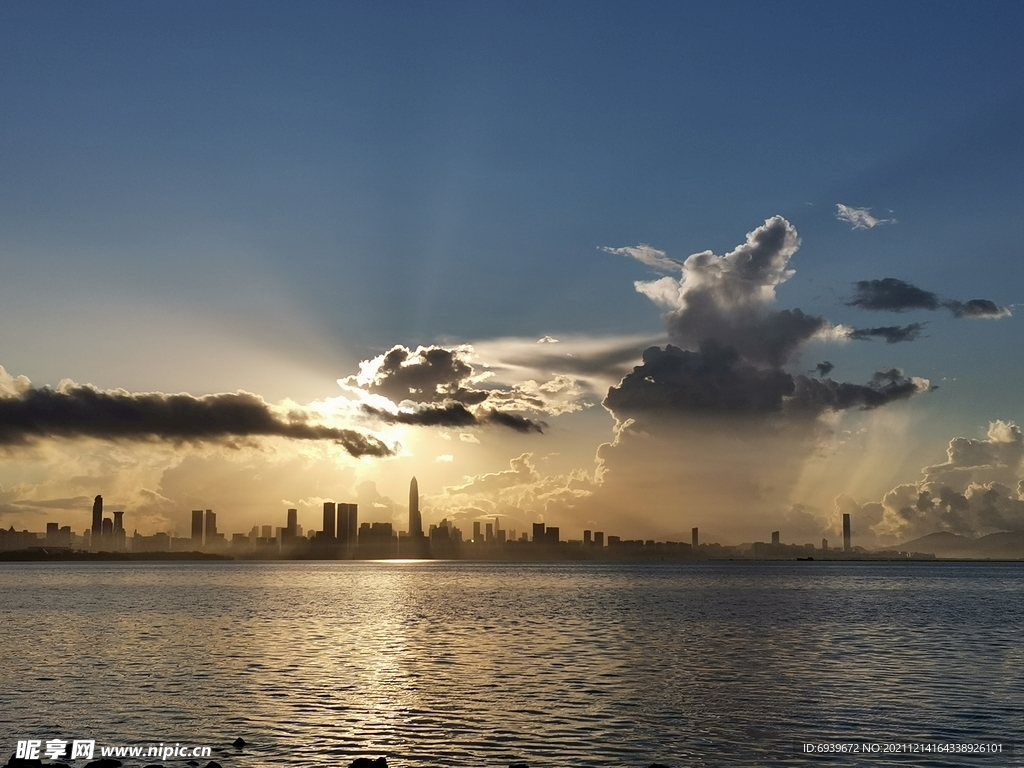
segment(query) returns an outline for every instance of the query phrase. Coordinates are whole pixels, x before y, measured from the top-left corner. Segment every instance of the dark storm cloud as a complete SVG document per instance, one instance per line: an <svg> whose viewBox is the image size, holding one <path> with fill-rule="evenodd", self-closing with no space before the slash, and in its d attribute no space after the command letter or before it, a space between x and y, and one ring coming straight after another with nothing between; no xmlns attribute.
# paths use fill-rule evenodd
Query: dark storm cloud
<svg viewBox="0 0 1024 768"><path fill-rule="evenodd" d="M889 344L911 341L919 338L924 329L924 323L914 323L906 326L889 326L855 329L850 332L849 338L857 340L870 340L877 337L882 338Z"/></svg>
<svg viewBox="0 0 1024 768"><path fill-rule="evenodd" d="M0 445L16 445L40 438L65 438L86 437L111 440L141 440L152 439L193 442L229 442L233 439L272 436L303 440L330 440L342 446L353 456L388 456L395 451L376 438L356 431L311 424L296 413L286 419L279 416L258 396L243 392L194 397L190 395L153 393L135 394L122 391L102 391L92 387L70 384L57 389L31 387L14 396L0 397Z"/></svg>
<svg viewBox="0 0 1024 768"><path fill-rule="evenodd" d="M957 318L978 318L995 319L1010 316L1010 310L999 306L987 299L972 299L966 302L950 299L944 299L936 294L895 278L884 278L854 282L855 296L846 304L868 310L900 312L917 309L933 311L945 307Z"/></svg>
<svg viewBox="0 0 1024 768"><path fill-rule="evenodd" d="M858 281L854 284L855 296L846 304L870 310L899 312L914 309L937 310L941 305L941 300L937 294L924 290L904 281L894 278Z"/></svg>
<svg viewBox="0 0 1024 768"><path fill-rule="evenodd" d="M641 365L635 367L618 385L611 387L603 403L616 417L622 419L636 416L646 412L734 414L753 414L781 411L783 398L792 394L794 388L793 377L780 370L763 370L741 361L735 349L709 341L702 344L699 352L686 351L672 345L665 348L651 347L644 351Z"/></svg>
<svg viewBox="0 0 1024 768"><path fill-rule="evenodd" d="M743 362L736 350L713 342L704 342L698 352L685 351L671 345L664 348L652 347L644 351L643 362L608 392L603 404L620 420L653 414L762 415L785 412L797 415L817 415L827 410L843 410L856 407L870 409L927 390L927 381L906 376L898 369L880 371L865 385L791 375L780 369L763 369Z"/></svg>
<svg viewBox="0 0 1024 768"><path fill-rule="evenodd" d="M512 429L518 432L525 433L534 432L543 433L543 428L547 426L545 422L531 420L515 414L501 411L491 411L482 417L483 423L491 423Z"/></svg>
<svg viewBox="0 0 1024 768"><path fill-rule="evenodd" d="M905 399L928 389L928 381L906 376L899 368L875 372L868 385L834 381L826 378L818 379L801 376L794 377L794 393L788 404L795 412L809 412L815 415L826 410L844 410L852 408L872 409L897 400Z"/></svg>
<svg viewBox="0 0 1024 768"><path fill-rule="evenodd" d="M424 405L412 410L393 412L367 405L361 406L364 412L386 423L420 426L464 427L492 424L512 429L519 432L532 432L543 433L544 422L531 420L514 414L498 411L485 411L474 413L457 401L448 403Z"/></svg>
<svg viewBox="0 0 1024 768"><path fill-rule="evenodd" d="M364 372L358 376L346 378L345 383L358 386L368 392L384 395L396 403L407 401L430 403L454 401L468 405L479 404L488 398L488 391L466 386L474 374L474 369L466 359L466 351L459 349L449 349L437 346L421 347L414 351L397 344L382 355L364 364Z"/></svg>
<svg viewBox="0 0 1024 768"><path fill-rule="evenodd" d="M829 361L823 361L815 366L815 370L819 376L827 376L835 367L835 365Z"/></svg>
<svg viewBox="0 0 1024 768"><path fill-rule="evenodd" d="M973 299L966 302L951 300L947 301L943 304L958 318L979 318L996 319L1008 316L1011 314L1009 309L1000 307L990 300L982 299Z"/></svg>

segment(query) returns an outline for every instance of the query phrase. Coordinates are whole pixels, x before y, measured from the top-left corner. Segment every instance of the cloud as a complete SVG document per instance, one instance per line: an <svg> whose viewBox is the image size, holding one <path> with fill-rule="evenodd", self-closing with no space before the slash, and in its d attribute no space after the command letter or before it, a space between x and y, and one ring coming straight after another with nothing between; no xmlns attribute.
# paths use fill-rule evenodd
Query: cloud
<svg viewBox="0 0 1024 768"><path fill-rule="evenodd" d="M803 416L853 408L871 409L928 390L928 380L905 376L899 369L880 371L865 385L792 375L780 369L759 368L741 360L737 351L708 340L696 353L669 345L664 349L652 347L644 351L642 364L609 391L603 404L619 420L644 418L643 426L650 422L657 425L667 417L684 415L745 416L764 416L772 414Z"/></svg>
<svg viewBox="0 0 1024 768"><path fill-rule="evenodd" d="M879 219L873 216L870 212L870 208L857 208L837 203L836 219L852 224L852 229L870 229L883 224L888 224L897 223L896 218L886 219Z"/></svg>
<svg viewBox="0 0 1024 768"><path fill-rule="evenodd" d="M949 442L946 462L922 468L922 478L915 482L898 485L883 495L882 501L859 504L847 495L836 499L837 508L867 521L868 525L861 523L862 529L868 529L884 545L915 538L939 531L945 531L970 536L978 536L1001 531L1024 531L1024 437L1020 428L1012 422L997 420L990 423L984 439L957 437Z"/></svg>
<svg viewBox="0 0 1024 768"><path fill-rule="evenodd" d="M600 250L611 254L620 255L635 259L649 266L666 271L674 271L683 266L683 262L669 257L665 252L644 244L640 244L636 246L615 248L609 247L601 247Z"/></svg>
<svg viewBox="0 0 1024 768"><path fill-rule="evenodd" d="M933 311L945 307L957 318L973 318L996 319L1011 316L1010 310L986 299L972 299L966 302L950 299L944 299L937 294L920 288L902 280L894 278L879 279L854 282L855 296L846 304L868 310L900 312L917 309Z"/></svg>
<svg viewBox="0 0 1024 768"><path fill-rule="evenodd" d="M469 344L447 349L439 346L419 347L414 351L398 344L386 353L360 364L360 374L340 380L341 387L369 398L360 405L363 413L387 423L426 426L462 427L486 424L498 425L522 432L542 432L546 423L517 414L521 412L543 413L552 416L573 412L590 406L582 400L585 393L574 378L560 374L547 381L528 380L506 385L481 386L495 375L485 364L479 372L473 364L474 350Z"/></svg>
<svg viewBox="0 0 1024 768"><path fill-rule="evenodd" d="M835 365L829 361L823 361L815 366L815 370L819 376L827 376L835 367Z"/></svg>
<svg viewBox="0 0 1024 768"><path fill-rule="evenodd" d="M887 343L892 344L901 342L912 341L919 338L924 329L924 323L914 323L906 326L889 326L853 329L849 332L849 338L857 340L870 340L876 337L883 338Z"/></svg>
<svg viewBox="0 0 1024 768"><path fill-rule="evenodd" d="M502 411L480 410L472 411L461 403L450 402L448 403L420 405L410 409L401 408L393 411L364 404L362 408L363 412L385 423L424 426L464 427L491 424L506 427L522 433L532 432L543 433L546 423Z"/></svg>
<svg viewBox="0 0 1024 768"><path fill-rule="evenodd" d="M904 281L894 278L857 281L855 285L855 296L846 304L870 310L901 312L914 309L937 310L942 304L938 295L924 290Z"/></svg>
<svg viewBox="0 0 1024 768"><path fill-rule="evenodd" d="M577 525L586 520L585 501L590 498L595 486L590 476L582 470L574 470L566 474L546 475L538 470L533 453L524 453L510 460L508 469L466 477L463 483L445 487L439 496L430 498L431 507L442 510L451 518L468 520L495 515L506 517L506 526L518 526L521 532L533 521L544 520L550 524L561 524L568 527L563 530L563 538L578 537L580 532L572 533Z"/></svg>
<svg viewBox="0 0 1024 768"><path fill-rule="evenodd" d="M774 309L776 287L795 274L787 265L801 244L795 228L781 216L774 216L747 234L745 242L721 257L708 250L692 255L682 262L654 255L643 246L608 250L632 256L645 263L682 272L679 278L669 276L650 281L636 281L636 290L670 311L664 316L671 342L683 348L692 348L709 339L735 348L746 361L778 367L787 362L804 342L816 337L828 336L835 329L825 318L806 314L799 309Z"/></svg>
<svg viewBox="0 0 1024 768"><path fill-rule="evenodd" d="M994 302L984 299L973 299L966 302L951 300L944 302L944 306L952 312L956 318L971 318L994 319L1010 316L1012 312L1007 308L997 306Z"/></svg>
<svg viewBox="0 0 1024 768"><path fill-rule="evenodd" d="M460 433L459 436L460 441L473 444L479 444L480 440L476 436L471 433Z"/></svg>
<svg viewBox="0 0 1024 768"><path fill-rule="evenodd" d="M308 414L298 409L275 409L258 396L247 392L227 393L196 397L186 394L132 393L122 390L102 390L64 380L56 389L25 386L5 387L6 396L0 397L0 445L17 445L45 438L93 438L105 440L160 440L174 442L201 442L230 443L234 440L257 437L282 437L298 440L329 440L341 445L352 456L390 456L395 450L374 436L355 430L337 428L310 422Z"/></svg>
<svg viewBox="0 0 1024 768"><path fill-rule="evenodd" d="M442 463L450 463L454 461L453 455L449 454L443 454L436 457L434 461Z"/></svg>
<svg viewBox="0 0 1024 768"><path fill-rule="evenodd" d="M540 344L553 343L559 343L559 339L554 338L548 335L546 335L540 339L538 339L536 343Z"/></svg>
<svg viewBox="0 0 1024 768"><path fill-rule="evenodd" d="M539 344L532 339L514 338L502 338L473 342L473 347L480 359L487 359L489 366L490 382L501 383L510 389L526 380L542 381L550 377L570 377L579 388L581 395L603 394L607 387L616 382L639 360L642 350L648 346L666 341L665 336L631 336L595 337L584 336L562 337L557 344Z"/></svg>
<svg viewBox="0 0 1024 768"><path fill-rule="evenodd" d="M407 401L426 403L453 401L468 405L479 404L488 397L487 391L466 386L475 380L474 370L468 359L472 349L467 347L446 348L437 346L419 347L413 351L398 344L378 357L360 363L360 373L343 381L371 393L383 395L396 403Z"/></svg>

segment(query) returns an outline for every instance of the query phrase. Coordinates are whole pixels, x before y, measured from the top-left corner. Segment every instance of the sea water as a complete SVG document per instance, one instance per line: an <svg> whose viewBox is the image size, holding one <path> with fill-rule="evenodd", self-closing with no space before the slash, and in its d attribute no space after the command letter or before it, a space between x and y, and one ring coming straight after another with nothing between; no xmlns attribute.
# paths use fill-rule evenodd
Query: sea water
<svg viewBox="0 0 1024 768"><path fill-rule="evenodd" d="M412 562L0 563L0 756L12 754L19 739L90 739L106 745L209 745L223 767L347 765L358 756L385 756L391 768L426 766L598 766L923 765L1024 765L1024 686L1024 563L750 562L621 564L621 563ZM810 745L1000 743L998 755L972 756L939 752L827 754L808 751ZM126 766L152 764L154 760L121 758ZM247 743L241 751L229 746L239 736Z"/></svg>

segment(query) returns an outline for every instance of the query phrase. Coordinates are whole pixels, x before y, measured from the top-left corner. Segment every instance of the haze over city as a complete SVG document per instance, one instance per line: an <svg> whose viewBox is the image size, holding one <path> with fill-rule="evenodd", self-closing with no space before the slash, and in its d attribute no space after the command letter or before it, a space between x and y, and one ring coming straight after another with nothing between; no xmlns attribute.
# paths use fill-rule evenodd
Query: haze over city
<svg viewBox="0 0 1024 768"><path fill-rule="evenodd" d="M43 530L52 519L85 531L97 494L143 534L190 531L192 509L215 509L222 530L247 531L296 509L300 525L316 529L325 502L358 503L361 520L407 525L409 477L418 477L423 529L446 518L464 530L499 516L506 528L621 531L632 538L689 541L692 526L723 545L764 539L774 530L791 542L842 541L842 514L853 517L859 545L882 548L941 530L969 536L1024 530L1020 301L1024 187L1021 13L1018 5L869 5L845 15L814 4L701 8L663 4L427 4L117 4L60 6L0 5L0 254L5 272L0 288L0 528Z"/></svg>

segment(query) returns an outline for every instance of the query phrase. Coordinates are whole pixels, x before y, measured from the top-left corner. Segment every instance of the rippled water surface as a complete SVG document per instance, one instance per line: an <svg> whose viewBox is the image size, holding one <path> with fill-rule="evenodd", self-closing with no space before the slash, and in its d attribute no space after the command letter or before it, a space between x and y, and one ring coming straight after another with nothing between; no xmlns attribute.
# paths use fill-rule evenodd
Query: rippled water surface
<svg viewBox="0 0 1024 768"><path fill-rule="evenodd" d="M913 563L528 564L448 562L375 563L80 563L0 565L0 754L10 754L18 737L96 738L99 743L186 743L228 748L213 756L226 767L343 765L360 755L386 755L390 766L569 766L807 765L830 761L801 755L798 744L826 740L997 741L1009 746L1024 730L1024 568L1021 564ZM834 764L903 765L1024 765L1024 746L998 758L871 758ZM239 735L249 743L241 753L227 747Z"/></svg>

